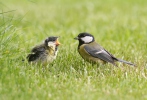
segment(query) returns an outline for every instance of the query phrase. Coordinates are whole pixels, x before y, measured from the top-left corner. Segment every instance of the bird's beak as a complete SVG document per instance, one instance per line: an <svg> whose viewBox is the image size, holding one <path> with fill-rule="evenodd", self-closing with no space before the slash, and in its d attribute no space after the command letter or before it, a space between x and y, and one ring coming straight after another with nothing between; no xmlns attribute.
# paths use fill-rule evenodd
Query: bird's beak
<svg viewBox="0 0 147 100"><path fill-rule="evenodd" d="M58 37L57 40L55 42L56 46L60 45L61 44L58 40Z"/></svg>
<svg viewBox="0 0 147 100"><path fill-rule="evenodd" d="M79 38L77 37L73 38L76 40L79 40Z"/></svg>

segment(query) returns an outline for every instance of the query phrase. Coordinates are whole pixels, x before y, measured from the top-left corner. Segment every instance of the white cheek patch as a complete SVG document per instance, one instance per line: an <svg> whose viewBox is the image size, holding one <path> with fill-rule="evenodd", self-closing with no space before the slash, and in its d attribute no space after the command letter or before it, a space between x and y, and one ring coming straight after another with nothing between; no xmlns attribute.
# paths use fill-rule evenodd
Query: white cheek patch
<svg viewBox="0 0 147 100"><path fill-rule="evenodd" d="M50 47L50 46L54 47L55 45L55 43L53 42L48 42L48 46Z"/></svg>
<svg viewBox="0 0 147 100"><path fill-rule="evenodd" d="M93 41L93 37L89 36L86 36L80 39L83 41L85 42L83 43L89 43Z"/></svg>

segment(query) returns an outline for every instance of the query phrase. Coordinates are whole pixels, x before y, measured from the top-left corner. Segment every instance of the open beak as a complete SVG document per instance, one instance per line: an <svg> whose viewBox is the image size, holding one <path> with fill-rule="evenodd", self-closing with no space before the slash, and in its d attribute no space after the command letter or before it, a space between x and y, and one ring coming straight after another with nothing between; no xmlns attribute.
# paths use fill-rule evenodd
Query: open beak
<svg viewBox="0 0 147 100"><path fill-rule="evenodd" d="M58 40L58 37L57 40L55 42L56 46L60 45L61 44Z"/></svg>
<svg viewBox="0 0 147 100"><path fill-rule="evenodd" d="M79 38L77 37L73 38L76 40L79 40Z"/></svg>

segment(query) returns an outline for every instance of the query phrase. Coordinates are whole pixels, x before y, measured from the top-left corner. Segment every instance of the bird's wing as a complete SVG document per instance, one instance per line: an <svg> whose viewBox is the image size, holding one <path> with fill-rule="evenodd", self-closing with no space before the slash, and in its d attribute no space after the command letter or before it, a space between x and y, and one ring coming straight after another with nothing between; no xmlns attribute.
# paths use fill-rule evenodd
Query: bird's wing
<svg viewBox="0 0 147 100"><path fill-rule="evenodd" d="M98 58L102 60L107 62L114 63L113 55L112 57L111 54L104 49L100 46L97 44L98 45L93 46L95 45L85 45L84 48L90 55L96 58Z"/></svg>
<svg viewBox="0 0 147 100"><path fill-rule="evenodd" d="M45 52L45 48L43 46L41 47L35 47L32 49L32 53L27 56L28 61L33 61L37 60L40 56L41 54Z"/></svg>
<svg viewBox="0 0 147 100"><path fill-rule="evenodd" d="M27 57L27 58L29 62L37 60L39 57L39 55L37 54L29 54Z"/></svg>
<svg viewBox="0 0 147 100"><path fill-rule="evenodd" d="M40 45L35 47L30 51L34 53L39 52L44 52L45 50L45 49L44 45Z"/></svg>

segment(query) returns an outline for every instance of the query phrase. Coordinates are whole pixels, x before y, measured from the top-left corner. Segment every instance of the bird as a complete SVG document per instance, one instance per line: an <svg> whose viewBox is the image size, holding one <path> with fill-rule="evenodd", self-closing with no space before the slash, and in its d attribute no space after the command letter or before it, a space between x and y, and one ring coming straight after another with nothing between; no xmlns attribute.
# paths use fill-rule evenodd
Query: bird
<svg viewBox="0 0 147 100"><path fill-rule="evenodd" d="M130 65L134 66L136 65L132 63L121 59L115 57L110 53L106 50L100 45L96 42L94 36L91 34L87 32L81 32L83 33L78 33L80 34L76 37L74 39L79 41L78 50L79 53L83 59L93 64L97 64L101 63L105 64L108 63L114 64L112 65L117 66L115 62L120 62Z"/></svg>
<svg viewBox="0 0 147 100"><path fill-rule="evenodd" d="M58 47L60 44L60 42L58 40L59 37L53 36L48 37L47 39L45 39L43 43L34 47L33 48L31 51L31 53L27 55L29 56L25 57L27 58L28 62L33 63L41 64L46 65L54 61L56 58L58 51Z"/></svg>

